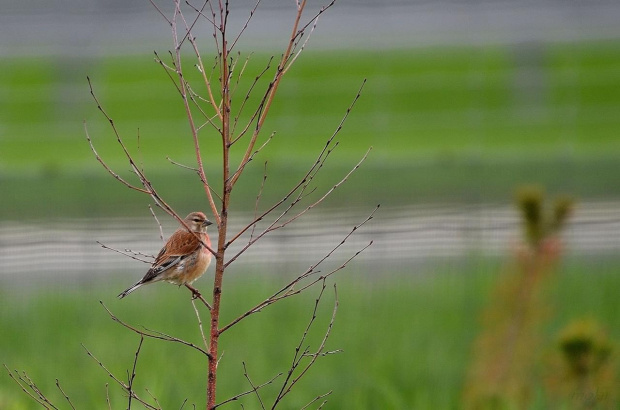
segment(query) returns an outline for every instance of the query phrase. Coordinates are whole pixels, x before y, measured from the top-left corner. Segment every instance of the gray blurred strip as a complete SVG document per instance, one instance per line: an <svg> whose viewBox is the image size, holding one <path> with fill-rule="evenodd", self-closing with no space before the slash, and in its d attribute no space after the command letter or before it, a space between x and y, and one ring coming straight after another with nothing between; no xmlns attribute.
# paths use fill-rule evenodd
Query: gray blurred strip
<svg viewBox="0 0 620 410"><path fill-rule="evenodd" d="M438 262L448 258L465 258L475 255L496 257L508 254L520 237L520 223L518 214L512 206L479 206L462 207L453 206L382 208L375 214L375 218L353 235L325 266L323 271L337 266L372 240L374 244L359 256L352 266L376 266L411 269L420 263ZM0 222L0 279L17 279L24 274L47 275L101 275L121 272L138 275L147 269L148 265L102 248L96 241L120 250L128 249L147 254L157 253L161 246L158 227L152 218L138 219L62 220L36 225L14 222ZM278 272L306 269L336 246L353 227L364 219L373 209L352 211L316 212L283 229L266 236L233 264L232 269ZM573 217L563 235L569 256L614 256L620 251L620 204L616 202L579 203ZM234 232L252 218L251 214L235 214L231 221L230 232ZM229 258L249 240L247 234L230 248ZM173 221L165 220L164 232L169 235L176 227Z"/></svg>

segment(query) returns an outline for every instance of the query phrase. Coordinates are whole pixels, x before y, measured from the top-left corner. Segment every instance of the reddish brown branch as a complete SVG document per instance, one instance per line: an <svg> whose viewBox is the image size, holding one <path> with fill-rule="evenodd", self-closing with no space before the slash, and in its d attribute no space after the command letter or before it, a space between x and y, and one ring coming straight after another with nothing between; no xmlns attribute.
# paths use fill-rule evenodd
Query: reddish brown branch
<svg viewBox="0 0 620 410"><path fill-rule="evenodd" d="M188 88L183 74L181 54L181 49L178 37L176 18L179 16L184 20L183 16L180 9L180 2L175 0L175 7L174 16L171 20L172 24L171 27L172 31L173 43L175 47L175 55L174 59L178 77L179 87L181 91L181 95L192 137L199 174L200 178L203 183L204 189L214 217L218 226L221 224L221 219L213 198L204 169L198 136L198 132L189 103L188 92ZM189 35L190 41L195 48L197 54L199 54L193 36ZM217 110L217 105L213 99L213 105ZM204 66L201 64L201 70L204 74ZM222 121L225 128L225 121L222 116ZM227 109L227 105L223 105L223 109Z"/></svg>
<svg viewBox="0 0 620 410"><path fill-rule="evenodd" d="M286 60L286 65L283 71L284 75L288 70L294 63L304 49L308 42L317 25L319 17L326 11L335 4L336 0L332 0L328 5L322 7L316 15L305 25L299 30L297 34L297 38L294 43L290 57ZM306 39L299 50L295 51L304 34L306 30L312 23L312 26L310 32L306 37Z"/></svg>
<svg viewBox="0 0 620 410"><path fill-rule="evenodd" d="M306 4L306 0L303 0L299 5L293 26L291 36L287 47L283 54L273 79L268 88L268 90L263 99L264 103L261 103L261 112L257 122L256 127L252 135L243 158L239 164L238 169L244 168L248 161L254 149L255 144L264 122L269 111L284 73L285 65L289 58L298 32L298 26ZM242 173L236 172L233 177L231 183L232 187Z"/></svg>

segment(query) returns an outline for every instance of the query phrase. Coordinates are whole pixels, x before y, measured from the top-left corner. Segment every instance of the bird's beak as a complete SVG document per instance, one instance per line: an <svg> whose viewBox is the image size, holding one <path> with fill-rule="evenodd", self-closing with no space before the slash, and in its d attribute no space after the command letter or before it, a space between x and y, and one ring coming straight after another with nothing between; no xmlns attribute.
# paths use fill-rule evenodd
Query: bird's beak
<svg viewBox="0 0 620 410"><path fill-rule="evenodd" d="M209 226L213 224L213 222L212 222L207 219L206 218L202 225L205 227Z"/></svg>

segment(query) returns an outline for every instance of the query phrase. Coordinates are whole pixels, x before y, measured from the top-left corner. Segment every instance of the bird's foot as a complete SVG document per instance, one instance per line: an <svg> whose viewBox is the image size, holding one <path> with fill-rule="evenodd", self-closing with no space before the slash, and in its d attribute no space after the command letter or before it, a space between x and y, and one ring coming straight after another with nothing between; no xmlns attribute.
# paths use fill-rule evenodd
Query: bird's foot
<svg viewBox="0 0 620 410"><path fill-rule="evenodd" d="M194 300L198 299L202 297L201 293L195 288L192 286L188 284L185 284L185 285L192 293L192 300Z"/></svg>
<svg viewBox="0 0 620 410"><path fill-rule="evenodd" d="M188 284L185 284L185 288L186 286L192 293L192 300L194 300L198 299L204 303L206 307L210 310L212 309L211 305L206 301L202 295L197 289L192 286Z"/></svg>

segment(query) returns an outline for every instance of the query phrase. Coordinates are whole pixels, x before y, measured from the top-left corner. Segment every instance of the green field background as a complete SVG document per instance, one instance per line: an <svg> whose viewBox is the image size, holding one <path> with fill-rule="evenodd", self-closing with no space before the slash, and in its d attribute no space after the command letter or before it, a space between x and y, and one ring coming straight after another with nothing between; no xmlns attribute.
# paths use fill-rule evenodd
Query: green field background
<svg viewBox="0 0 620 410"><path fill-rule="evenodd" d="M460 408L461 391L471 356L471 344L480 328L479 314L494 283L506 273L504 263L472 259L468 264L444 264L415 272L373 272L351 267L337 279L339 307L328 349L343 349L341 353L322 358L285 403L285 408L299 408L317 396L332 390L327 407L337 409L383 408L390 409L439 409ZM69 287L51 283L46 286L16 293L9 287L2 291L3 305L11 305L0 314L3 332L0 348L10 368L23 370L59 404L64 400L54 384L56 378L79 408L100 408L105 405L105 386L108 382L113 409L127 405L122 391L86 353L81 343L118 376L124 377L132 365L139 338L111 320L99 303L99 298L122 320L179 337L200 345L200 337L194 311L184 291L172 286L146 288L130 299L118 301L113 296L127 283L98 281L79 287ZM306 296L263 311L223 336L219 398L223 399L251 388L243 376L243 361L254 383L261 383L286 370L312 310L319 289ZM553 315L544 328L544 346L536 355L543 364L553 355L560 330L574 318L594 317L610 329L617 339L620 326L616 290L620 285L617 264L572 261L562 265L557 276L548 283L546 293ZM145 388L154 393L164 408L180 408L184 399L200 408L204 406L205 362L200 354L184 347L168 343L146 340L137 367L136 389L148 398ZM244 274L227 279L223 309L224 323L241 313L244 308L259 302L281 282L269 275ZM37 408L3 375L0 405L7 409ZM330 284L327 289L308 346L316 347L331 315L334 297ZM273 399L279 386L277 382L262 393L265 400ZM243 400L245 408L260 408L255 396ZM544 409L549 405L542 401L531 408Z"/></svg>
<svg viewBox="0 0 620 410"><path fill-rule="evenodd" d="M337 138L339 144L316 181L317 193L335 184L372 147L368 160L325 204L324 211L357 207L413 207L419 204L510 204L516 187L524 183L542 184L551 194L568 193L580 202L617 200L620 192L620 42L614 41L540 44L524 50L518 46L438 47L363 52L347 50L307 51L284 79L262 138L276 131L273 141L252 163L233 197L233 210L252 210L266 160L269 174L264 204L279 197L312 163L337 126L365 79L362 95ZM148 199L119 185L98 165L85 139L84 121L100 155L122 175L131 179L127 165L109 127L90 96L86 76L91 79L96 94L159 191L181 213L207 207L199 179L191 172L172 165L166 158L192 166L194 158L179 96L161 67L147 54L134 56L3 58L0 63L0 222L44 223L48 219L148 216ZM504 275L511 255L497 258L469 257L462 261L439 260L419 266L370 267L353 264L329 283L311 345L316 345L333 307L332 283L337 282L340 306L328 347L344 351L321 359L283 408L297 408L332 389L326 409L459 409L473 341L480 330L479 316L495 283ZM78 408L104 408L107 382L113 409L127 404L121 391L83 349L81 343L120 377L130 369L139 339L112 321L99 304L100 299L123 320L200 343L196 319L187 294L172 286L151 286L120 302L114 296L128 284L128 277L66 279L31 276L28 282L4 272L0 282L0 362L26 373L58 403L64 402L54 383L57 378ZM255 384L286 370L316 297L316 291L256 315L223 337L219 398L223 399L249 388L241 367L244 361ZM620 264L617 255L574 257L568 254L548 286L547 296L553 312L545 325L541 362L556 349L558 332L573 318L594 317L610 330L611 339L620 340L617 290L620 286ZM180 346L146 340L138 367L137 385L154 393L165 408L204 407L205 363L199 355ZM245 271L225 279L224 322L261 300L286 279L285 274ZM0 409L37 408L4 373L0 377ZM217 161L221 149L215 133L205 132L200 136L208 174L217 189L221 173ZM254 75L266 64L269 54L253 54L234 101L241 101ZM246 409L260 408L252 395L243 402ZM277 382L263 393L267 399L276 393ZM548 408L540 400L532 408ZM206 276L198 286L208 288Z"/></svg>
<svg viewBox="0 0 620 410"><path fill-rule="evenodd" d="M257 156L234 198L232 206L250 210L267 161L271 185L264 191L269 199L280 197L283 187L305 172L336 128L365 78L363 94L336 139L340 143L327 163L320 184L328 187L343 175L372 147L369 159L333 205L370 203L405 204L420 202L509 202L515 186L526 181L544 184L551 192L565 192L585 198L612 198L618 195L620 142L617 133L620 123L620 44L612 41L576 44L539 44L534 51L522 51L516 46L444 47L366 52L352 51L309 51L286 76L263 132L262 142L275 130L275 137L266 150ZM86 76L90 77L101 104L115 121L126 143L160 190L180 209L192 209L204 202L197 178L170 163L166 158L191 166L195 160L182 105L171 81L150 55L96 58L8 58L1 61L0 93L0 176L3 187L0 219L18 219L25 210L44 218L52 216L123 215L144 213L144 197L124 191L96 162L85 139L84 120L99 153L120 174L127 177L129 168L108 124L90 96ZM202 150L212 183L217 189L221 173L217 160L221 147L214 132L207 130L201 133ZM252 55L232 103L240 103L254 75L266 65L270 55ZM244 149L240 146L232 151L238 160ZM250 114L243 112L238 130ZM123 209L111 205L123 201ZM534 59L521 56L529 52Z"/></svg>

